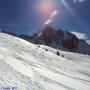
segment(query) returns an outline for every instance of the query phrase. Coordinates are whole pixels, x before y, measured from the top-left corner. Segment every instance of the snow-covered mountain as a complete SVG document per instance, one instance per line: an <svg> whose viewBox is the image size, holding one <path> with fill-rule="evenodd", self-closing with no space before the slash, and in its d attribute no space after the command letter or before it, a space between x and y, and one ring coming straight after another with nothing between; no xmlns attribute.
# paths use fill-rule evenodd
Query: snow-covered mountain
<svg viewBox="0 0 90 90"><path fill-rule="evenodd" d="M74 34L68 31L64 31L60 29L57 30L49 26L48 26L40 32L38 33L36 33L32 36L31 41L32 43L46 45L56 49L67 51L75 52L85 54L90 54L90 46L85 40L81 39L80 39Z"/></svg>
<svg viewBox="0 0 90 90"><path fill-rule="evenodd" d="M1 33L0 34L0 90L1 88L5 90L7 90L4 88L9 88L15 87L17 88L13 90L90 90L90 56L71 52L69 52L58 50L60 54L59 56L57 55L56 54L57 50L44 45L38 46L30 43L26 41L21 39L7 34ZM44 50L44 49L48 49L49 50ZM62 56L63 54L63 58ZM8 89L10 90L12 89Z"/></svg>
<svg viewBox="0 0 90 90"><path fill-rule="evenodd" d="M37 44L46 45L51 47L57 49L61 50L66 51L74 52L84 54L89 54L90 56L90 44L88 39L88 41L83 38L86 38L85 34L77 33L79 32L74 32L64 31L61 29L56 30L56 29L49 26L46 26L46 27L37 33L35 33L32 35L31 36L23 34L18 35L15 33L5 31L7 30L1 29L0 28L0 32L12 35L23 39L32 43Z"/></svg>

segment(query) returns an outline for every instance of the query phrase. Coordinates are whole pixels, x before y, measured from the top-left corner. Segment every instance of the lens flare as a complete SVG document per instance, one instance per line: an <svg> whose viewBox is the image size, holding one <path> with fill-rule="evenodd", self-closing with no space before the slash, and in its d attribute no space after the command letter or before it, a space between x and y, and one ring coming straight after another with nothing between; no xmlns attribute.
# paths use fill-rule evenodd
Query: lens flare
<svg viewBox="0 0 90 90"><path fill-rule="evenodd" d="M51 11L53 7L51 4L43 3L40 7L42 12L45 13L47 13Z"/></svg>
<svg viewBox="0 0 90 90"><path fill-rule="evenodd" d="M37 11L42 15L47 17L48 16L52 13L53 9L54 11L55 9L56 8L54 3L46 1L47 2L44 1L42 2L40 2L37 6Z"/></svg>

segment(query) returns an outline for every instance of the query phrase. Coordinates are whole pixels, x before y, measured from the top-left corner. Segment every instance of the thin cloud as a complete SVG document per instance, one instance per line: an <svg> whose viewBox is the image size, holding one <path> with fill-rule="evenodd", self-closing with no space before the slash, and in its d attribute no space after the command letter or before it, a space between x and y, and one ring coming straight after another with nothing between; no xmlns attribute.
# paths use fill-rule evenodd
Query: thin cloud
<svg viewBox="0 0 90 90"><path fill-rule="evenodd" d="M58 14L58 11L56 10L54 10L51 15L50 18L52 18Z"/></svg>
<svg viewBox="0 0 90 90"><path fill-rule="evenodd" d="M73 0L74 3L83 2L86 0Z"/></svg>
<svg viewBox="0 0 90 90"><path fill-rule="evenodd" d="M51 23L52 21L53 20L49 19L43 23L45 24L43 25L47 25Z"/></svg>
<svg viewBox="0 0 90 90"><path fill-rule="evenodd" d="M11 24L7 24L7 26L11 26L12 27L16 25L17 24L12 23Z"/></svg>
<svg viewBox="0 0 90 90"><path fill-rule="evenodd" d="M58 11L56 10L54 10L51 14L49 18L50 19L47 19L44 23L44 25L48 25L48 24L52 23L53 18L58 14Z"/></svg>

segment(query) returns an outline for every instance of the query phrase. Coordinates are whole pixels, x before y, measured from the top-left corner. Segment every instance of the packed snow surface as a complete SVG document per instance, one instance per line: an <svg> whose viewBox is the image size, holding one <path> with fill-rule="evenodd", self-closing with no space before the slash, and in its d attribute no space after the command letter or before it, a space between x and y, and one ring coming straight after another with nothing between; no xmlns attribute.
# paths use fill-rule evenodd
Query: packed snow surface
<svg viewBox="0 0 90 90"><path fill-rule="evenodd" d="M60 55L61 56L56 55L57 50L50 48L46 46L42 46L38 47L39 46L30 43L24 40L6 34L0 33L0 89L3 87L17 87L17 90L90 90L90 56L88 55L79 54L75 53L60 51L59 49ZM48 51L44 51L47 47ZM63 55L65 57L62 57L62 53Z"/></svg>

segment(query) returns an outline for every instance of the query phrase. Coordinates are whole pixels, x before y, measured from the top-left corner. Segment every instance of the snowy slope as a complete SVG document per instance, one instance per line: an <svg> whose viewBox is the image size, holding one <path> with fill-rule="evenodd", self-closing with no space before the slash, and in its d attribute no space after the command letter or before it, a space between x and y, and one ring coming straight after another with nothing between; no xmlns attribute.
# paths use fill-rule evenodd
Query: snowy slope
<svg viewBox="0 0 90 90"><path fill-rule="evenodd" d="M80 54L72 52L64 51L56 49L54 49L50 47L43 45L39 45L40 47L41 48L45 50L47 49L47 51L52 53L56 55L57 55L57 51L58 53L59 51L61 58L63 54L63 57L76 63L81 65L85 65L87 68L87 65L89 69L90 68L90 64L89 66L90 60L90 55L86 54L87 55L81 54Z"/></svg>
<svg viewBox="0 0 90 90"><path fill-rule="evenodd" d="M86 40L86 41L90 46L90 40Z"/></svg>
<svg viewBox="0 0 90 90"><path fill-rule="evenodd" d="M89 71L90 65L90 56L86 55L77 54L73 53L69 53L61 51L64 55L65 57L58 56L53 52L57 51L51 48L50 49L51 51L44 51L46 50L42 49L47 47L43 46L43 48L41 48L40 48L35 45L23 40L16 37L11 36L6 34L0 33L0 88L3 87L17 87L17 90L90 90L90 69ZM48 48L49 50L49 46Z"/></svg>

